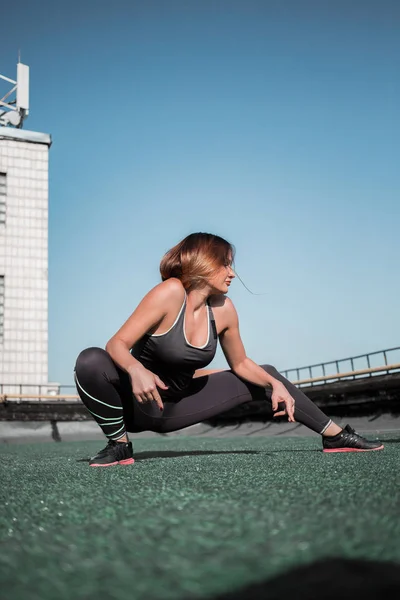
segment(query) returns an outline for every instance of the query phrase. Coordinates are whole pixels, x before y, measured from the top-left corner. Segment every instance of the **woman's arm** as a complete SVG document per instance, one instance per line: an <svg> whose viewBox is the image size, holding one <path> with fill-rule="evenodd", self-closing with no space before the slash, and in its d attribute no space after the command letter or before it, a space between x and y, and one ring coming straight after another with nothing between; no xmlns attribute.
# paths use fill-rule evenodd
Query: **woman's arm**
<svg viewBox="0 0 400 600"><path fill-rule="evenodd" d="M265 387L272 385L279 382L253 361L247 357L243 343L240 337L238 316L235 308L230 299L226 298L224 306L224 321L225 327L219 336L221 346L227 361L232 371L241 378L251 383Z"/></svg>
<svg viewBox="0 0 400 600"><path fill-rule="evenodd" d="M164 382L154 373L145 368L142 364L131 355L130 350L135 343L145 334L162 322L163 318L183 301L184 293L184 288L179 280L171 278L159 284L146 295L132 314L106 345L106 350L114 361L118 365L128 373L131 379L133 393L139 403L155 401L159 408L163 410L164 406L159 392L157 388L168 389Z"/></svg>
<svg viewBox="0 0 400 600"><path fill-rule="evenodd" d="M122 326L106 344L106 350L117 365L128 372L139 367L144 367L130 354L130 350L137 341L150 330L158 325L171 309L178 303L183 301L184 291L182 284L177 279L171 278L155 286L142 300L132 314Z"/></svg>
<svg viewBox="0 0 400 600"><path fill-rule="evenodd" d="M236 375L245 380L256 385L263 387L271 386L273 388L272 401L272 407L275 412L277 410L279 402L284 402L288 416L288 420L294 422L294 401L281 382L267 373L263 368L247 357L239 330L239 324L237 312L230 299L226 298L224 306L224 316L225 326L219 337L222 349L229 365L231 369Z"/></svg>

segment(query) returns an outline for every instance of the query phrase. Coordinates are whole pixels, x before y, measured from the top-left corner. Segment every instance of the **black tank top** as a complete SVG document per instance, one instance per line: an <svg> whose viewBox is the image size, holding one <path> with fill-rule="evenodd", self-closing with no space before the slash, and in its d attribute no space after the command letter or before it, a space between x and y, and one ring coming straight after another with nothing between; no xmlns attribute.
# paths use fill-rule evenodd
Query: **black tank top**
<svg viewBox="0 0 400 600"><path fill-rule="evenodd" d="M204 368L211 362L215 355L217 346L217 334L212 308L207 303L208 319L208 335L207 342L201 347L191 345L186 338L185 331L186 293L184 301L178 315L170 329L166 333L152 335L146 334L132 347L131 354L148 369L159 376L164 383L169 387L168 391L159 389L160 394L163 398L170 399L182 397L185 390L189 385L196 369Z"/></svg>

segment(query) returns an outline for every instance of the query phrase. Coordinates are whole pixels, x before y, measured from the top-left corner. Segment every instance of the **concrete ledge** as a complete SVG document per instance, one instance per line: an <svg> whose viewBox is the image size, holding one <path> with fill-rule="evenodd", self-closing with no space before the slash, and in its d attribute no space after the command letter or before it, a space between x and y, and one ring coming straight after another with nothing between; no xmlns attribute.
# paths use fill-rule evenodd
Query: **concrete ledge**
<svg viewBox="0 0 400 600"><path fill-rule="evenodd" d="M48 133L35 132L27 130L17 129L10 127L0 127L0 139L8 139L16 141L30 142L44 144L51 147L52 142L51 137Z"/></svg>
<svg viewBox="0 0 400 600"><path fill-rule="evenodd" d="M203 422L178 431L166 434L160 434L148 431L129 435L132 440L145 438L189 436L194 437L219 437L266 436L318 436L313 432L301 424L277 423L244 422L239 425L212 426ZM0 443L21 443L50 442L54 441L54 431L50 422L14 422L0 422ZM347 422L359 432L372 432L381 433L393 431L400 433L400 416L382 415L377 417L355 417L335 420L339 425L344 426ZM89 421L73 422L59 422L57 425L60 441L78 441L95 440L104 441L105 437L95 422Z"/></svg>

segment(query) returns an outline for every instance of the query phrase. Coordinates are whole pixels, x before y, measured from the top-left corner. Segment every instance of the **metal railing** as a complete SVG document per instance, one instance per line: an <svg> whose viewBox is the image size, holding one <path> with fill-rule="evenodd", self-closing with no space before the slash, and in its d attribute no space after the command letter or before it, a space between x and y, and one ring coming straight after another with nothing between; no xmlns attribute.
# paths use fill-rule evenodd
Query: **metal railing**
<svg viewBox="0 0 400 600"><path fill-rule="evenodd" d="M0 383L0 395L7 393L19 394L22 395L27 393L37 395L47 394L51 396L59 395L61 388L71 388L75 389L74 385L65 386L50 384L35 384L31 383L27 384L5 383Z"/></svg>
<svg viewBox="0 0 400 600"><path fill-rule="evenodd" d="M281 371L284 376L297 386L311 386L361 378L371 377L385 373L391 373L400 372L400 346L389 349L332 361ZM0 402L11 401L21 402L25 401L70 402L79 402L79 396L75 393L77 388L73 385L61 385L49 384L45 385L25 384L8 384L2 383L0 387Z"/></svg>
<svg viewBox="0 0 400 600"><path fill-rule="evenodd" d="M345 379L354 379L362 377L371 377L378 374L400 371L400 347L397 347L388 349L346 358L302 367L289 369L282 371L283 375L297 385L311 385L328 383Z"/></svg>

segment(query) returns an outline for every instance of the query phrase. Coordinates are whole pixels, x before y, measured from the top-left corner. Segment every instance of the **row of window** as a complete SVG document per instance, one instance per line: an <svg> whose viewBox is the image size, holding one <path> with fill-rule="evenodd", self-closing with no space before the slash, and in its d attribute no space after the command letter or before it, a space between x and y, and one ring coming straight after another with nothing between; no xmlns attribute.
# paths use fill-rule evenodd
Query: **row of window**
<svg viewBox="0 0 400 600"><path fill-rule="evenodd" d="M48 209L47 202L42 206L28 207L26 198L24 200L23 204L20 208L17 203L12 216L18 219L18 225L26 227L30 229L47 229ZM5 172L0 172L0 227L6 224L6 208L7 186L7 176Z"/></svg>
<svg viewBox="0 0 400 600"><path fill-rule="evenodd" d="M3 341L4 329L4 298L5 294L4 293L5 286L4 285L4 276L0 275L0 343L4 342Z"/></svg>
<svg viewBox="0 0 400 600"><path fill-rule="evenodd" d="M0 173L0 226L5 224L6 218L6 206L7 178L5 173Z"/></svg>
<svg viewBox="0 0 400 600"><path fill-rule="evenodd" d="M0 228L6 224L6 207L7 185L7 176L5 172L0 172ZM4 275L0 275L0 344L4 343L4 315L5 293L5 279ZM34 287L46 287L41 281L34 281ZM44 259L43 264L44 268L48 263ZM14 283L18 283L16 278ZM24 287L27 285L25 280ZM47 245L47 239L46 241L46 247Z"/></svg>

